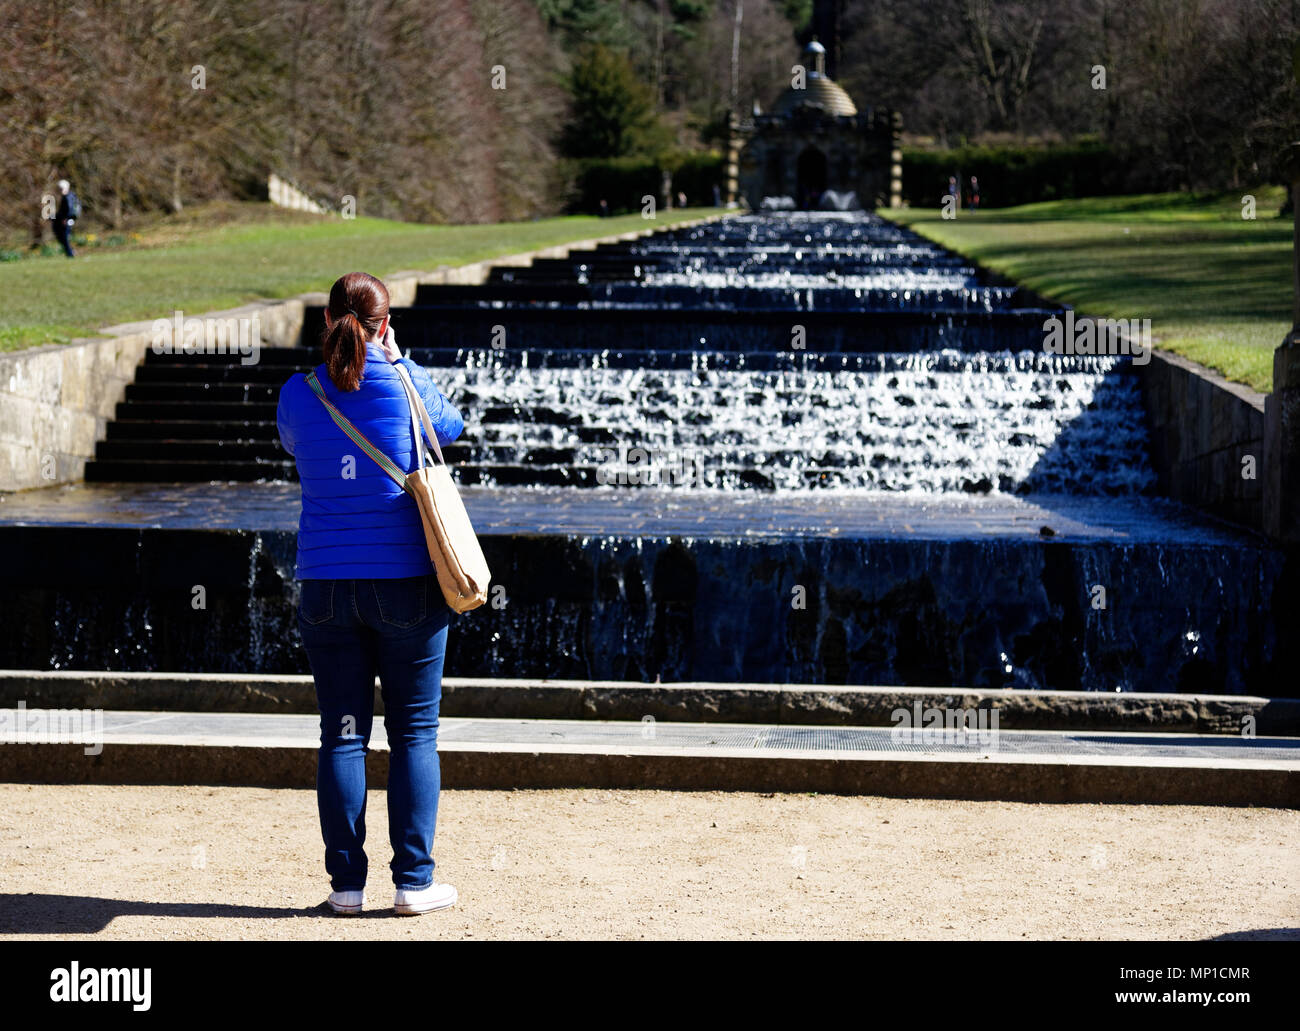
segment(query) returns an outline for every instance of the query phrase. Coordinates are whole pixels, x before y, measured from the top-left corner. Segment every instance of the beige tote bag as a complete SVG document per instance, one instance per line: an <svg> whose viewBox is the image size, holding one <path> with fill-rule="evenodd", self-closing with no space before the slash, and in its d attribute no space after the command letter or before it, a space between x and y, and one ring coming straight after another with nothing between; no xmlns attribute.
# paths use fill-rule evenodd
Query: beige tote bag
<svg viewBox="0 0 1300 1031"><path fill-rule="evenodd" d="M479 607L486 601L490 572L465 507L447 467L427 411L406 369L398 363L393 363L402 383L410 412L418 459L417 469L407 475L373 445L327 398L313 371L307 377L308 384L323 402L332 418L416 503L422 520L426 542L446 604L458 614ZM437 456L437 463L432 462L425 446L425 433Z"/></svg>

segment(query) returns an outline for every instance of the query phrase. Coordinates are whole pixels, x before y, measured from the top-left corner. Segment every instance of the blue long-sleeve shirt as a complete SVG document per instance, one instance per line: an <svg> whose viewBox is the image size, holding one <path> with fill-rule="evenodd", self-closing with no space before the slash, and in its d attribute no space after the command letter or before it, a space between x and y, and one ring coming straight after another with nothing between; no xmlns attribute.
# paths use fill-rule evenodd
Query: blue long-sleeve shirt
<svg viewBox="0 0 1300 1031"><path fill-rule="evenodd" d="M296 576L300 579L384 579L425 575L433 571L415 501L333 422L324 405L307 384L305 373L292 376L281 388L276 414L281 443L296 461L302 489L302 506L297 543ZM367 343L365 370L358 390L345 393L335 388L323 364L316 367L316 376L328 398L375 447L406 472L414 471L417 459L409 407L398 375L376 343ZM426 406L440 446L451 443L462 433L464 424L460 413L437 388L426 370L408 359L401 359Z"/></svg>

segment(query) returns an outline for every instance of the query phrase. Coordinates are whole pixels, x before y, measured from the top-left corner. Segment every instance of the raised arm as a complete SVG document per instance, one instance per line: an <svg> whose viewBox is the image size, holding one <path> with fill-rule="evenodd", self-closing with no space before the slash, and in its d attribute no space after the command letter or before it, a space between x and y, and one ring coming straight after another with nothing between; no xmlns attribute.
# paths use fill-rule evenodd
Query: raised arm
<svg viewBox="0 0 1300 1031"><path fill-rule="evenodd" d="M425 406L437 436L439 445L444 446L453 442L460 436L464 428L463 418L456 407L438 390L428 372L410 359L403 357L398 360L408 372Z"/></svg>
<svg viewBox="0 0 1300 1031"><path fill-rule="evenodd" d="M277 406L277 425L280 441L285 451L292 455L293 451L294 441L290 424L287 415L285 400L286 392L291 386L293 380L291 379L280 388Z"/></svg>

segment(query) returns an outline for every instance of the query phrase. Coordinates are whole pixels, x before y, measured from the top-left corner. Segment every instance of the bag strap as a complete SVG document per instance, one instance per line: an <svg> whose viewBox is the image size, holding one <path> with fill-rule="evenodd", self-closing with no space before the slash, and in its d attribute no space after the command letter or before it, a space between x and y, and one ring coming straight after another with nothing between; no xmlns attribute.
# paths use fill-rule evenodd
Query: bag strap
<svg viewBox="0 0 1300 1031"><path fill-rule="evenodd" d="M397 371L405 390L412 417L413 426L421 459L420 468L424 466L423 441L418 427L415 423L417 413L422 423L429 442L440 463L445 466L445 460L428 412L411 379L408 370L398 362L392 365Z"/></svg>
<svg viewBox="0 0 1300 1031"><path fill-rule="evenodd" d="M417 469L424 469L429 459L416 410L416 405L411 403L410 390L403 378L403 394L406 399L412 429L414 448L416 453ZM396 368L402 368L394 363ZM422 403L419 407L423 407Z"/></svg>
<svg viewBox="0 0 1300 1031"><path fill-rule="evenodd" d="M414 498L415 492L408 482L407 476L385 455L371 444L367 438L330 402L316 376L314 369L306 377L306 382L323 403L334 422L360 447L407 493Z"/></svg>

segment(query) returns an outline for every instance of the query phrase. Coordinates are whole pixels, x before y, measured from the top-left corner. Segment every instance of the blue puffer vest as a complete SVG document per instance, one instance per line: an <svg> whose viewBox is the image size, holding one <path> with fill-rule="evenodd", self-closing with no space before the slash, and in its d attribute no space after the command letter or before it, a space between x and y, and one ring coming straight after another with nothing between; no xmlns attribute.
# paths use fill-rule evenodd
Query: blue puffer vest
<svg viewBox="0 0 1300 1031"><path fill-rule="evenodd" d="M416 503L337 426L307 383L305 374L297 373L282 385L276 418L282 445L295 459L301 483L302 506L297 543L296 576L300 579L385 579L427 575L433 571ZM415 470L416 455L409 409L399 377L376 343L368 341L364 372L358 390L347 394L336 389L322 363L314 371L327 397L371 442L405 472ZM401 358L427 408L440 445L454 441L463 431L463 420L457 409L438 391L427 371L408 359Z"/></svg>

